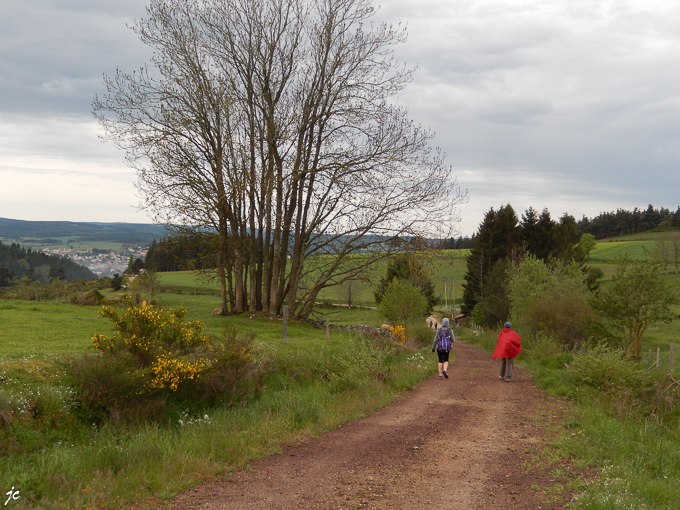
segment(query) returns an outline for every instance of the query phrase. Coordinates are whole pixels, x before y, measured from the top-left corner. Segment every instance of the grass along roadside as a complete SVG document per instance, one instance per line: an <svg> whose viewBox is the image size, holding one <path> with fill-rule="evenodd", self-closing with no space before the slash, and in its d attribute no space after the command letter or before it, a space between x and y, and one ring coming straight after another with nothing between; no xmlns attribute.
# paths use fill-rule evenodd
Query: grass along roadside
<svg viewBox="0 0 680 510"><path fill-rule="evenodd" d="M599 356L594 349L573 354L564 351L549 339L523 337L523 351L517 361L530 370L537 385L551 394L569 400L559 420L547 420L550 440L548 447L534 455L534 460L540 464L542 458L546 458L545 466L564 464L560 469L572 478L571 487L580 493L570 502L570 508L581 510L630 509L643 510L675 510L680 499L680 487L675 483L680 477L680 410L680 389L667 378L667 370L649 371L643 366L621 364L619 356ZM612 378L627 376L626 370L641 370L642 378L640 384L627 385L616 381L602 388L593 387L582 374L575 373L575 359L580 356L594 358L592 380L603 374ZM495 347L497 332L485 332L468 340L490 352ZM546 503L554 501L561 489L556 487L534 487L546 493ZM680 371L676 369L672 377L680 379ZM543 421L552 413L547 409Z"/></svg>
<svg viewBox="0 0 680 510"><path fill-rule="evenodd" d="M238 468L257 458L366 414L384 405L431 373L433 368L420 353L400 351L385 343L375 343L335 329L327 342L325 332L304 324L289 328L289 342L284 346L275 332L282 326L275 321L240 317L233 320L258 332L255 342L255 362L266 365L265 388L258 397L240 406L229 408L177 408L164 422L120 428L105 424L99 428L77 421L70 412L71 390L64 384L58 361L68 356L67 352L82 352L82 345L64 344L62 354L16 359L11 352L3 358L0 382L0 410L13 409L15 419L0 426L0 471L5 492L14 487L21 495L10 503L16 509L130 508L132 502L146 501L146 505L153 505L208 476ZM61 322L58 315L65 309L53 308L55 324L68 323L69 311ZM97 325L88 329L86 339L107 324L101 318ZM39 342L39 335L26 343Z"/></svg>

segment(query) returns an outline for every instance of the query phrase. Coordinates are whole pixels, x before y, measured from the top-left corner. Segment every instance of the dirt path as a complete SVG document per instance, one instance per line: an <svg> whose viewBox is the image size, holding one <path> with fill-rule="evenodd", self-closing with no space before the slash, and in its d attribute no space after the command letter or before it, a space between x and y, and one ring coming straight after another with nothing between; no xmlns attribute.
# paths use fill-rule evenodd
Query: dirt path
<svg viewBox="0 0 680 510"><path fill-rule="evenodd" d="M354 421L305 444L265 458L253 464L251 471L243 471L216 478L176 497L172 509L335 509L411 509L430 508L455 510L486 509L563 509L561 503L545 504L546 496L532 488L534 484L543 487L557 481L544 474L526 472L522 465L541 443L541 431L534 418L548 412L545 399L530 381L527 372L516 367L511 384L498 379L498 366L487 353L459 341L453 345L457 360L450 366L450 379L439 380L436 375L419 385L416 390L366 418Z"/></svg>

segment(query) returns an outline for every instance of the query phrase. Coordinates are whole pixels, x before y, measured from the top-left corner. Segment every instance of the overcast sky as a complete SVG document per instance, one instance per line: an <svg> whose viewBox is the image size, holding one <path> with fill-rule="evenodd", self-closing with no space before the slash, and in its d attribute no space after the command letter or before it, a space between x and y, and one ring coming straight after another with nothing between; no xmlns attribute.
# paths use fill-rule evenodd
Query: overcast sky
<svg viewBox="0 0 680 510"><path fill-rule="evenodd" d="M436 131L434 145L443 149L461 187L469 191L469 202L460 207L462 234L474 234L486 210L510 203L520 215L531 205L538 210L547 207L555 218L567 212L578 218L620 208L646 207L649 203L674 209L680 204L680 2L659 0L605 1L594 0L390 0L381 4L377 19L408 24L409 41L395 50L398 59L418 67L413 83L399 97L415 121ZM93 95L103 93L102 76L120 69L131 72L147 62L150 53L126 26L144 15L144 0L0 0L0 217L19 219L149 223L146 213L138 211L133 172L123 164L123 154L110 143L103 144L96 136L100 129L90 113Z"/></svg>

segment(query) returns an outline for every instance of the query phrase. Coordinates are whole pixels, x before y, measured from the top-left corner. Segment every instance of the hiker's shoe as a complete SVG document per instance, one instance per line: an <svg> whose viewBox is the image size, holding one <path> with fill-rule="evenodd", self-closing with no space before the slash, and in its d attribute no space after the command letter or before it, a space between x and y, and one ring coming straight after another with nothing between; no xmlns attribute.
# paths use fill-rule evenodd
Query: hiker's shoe
<svg viewBox="0 0 680 510"><path fill-rule="evenodd" d="M444 377L448 379L449 377L446 370L444 370L443 373Z"/></svg>
<svg viewBox="0 0 680 510"><path fill-rule="evenodd" d="M441 381L443 377L442 378L442 374L439 374L438 377Z"/></svg>
<svg viewBox="0 0 680 510"><path fill-rule="evenodd" d="M505 380L505 377L504 376L500 376L498 377L502 380Z"/></svg>
<svg viewBox="0 0 680 510"><path fill-rule="evenodd" d="M510 377L506 377L505 380L507 382L511 382L511 378Z"/></svg>

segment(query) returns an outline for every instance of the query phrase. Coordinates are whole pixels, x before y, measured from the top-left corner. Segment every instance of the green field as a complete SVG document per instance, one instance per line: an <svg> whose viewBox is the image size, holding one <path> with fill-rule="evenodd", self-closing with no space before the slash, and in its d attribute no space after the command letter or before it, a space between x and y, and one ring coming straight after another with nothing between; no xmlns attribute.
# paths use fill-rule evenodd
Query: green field
<svg viewBox="0 0 680 510"><path fill-rule="evenodd" d="M648 258L649 254L652 250L654 244L653 240L634 241L603 242L599 242L594 250L590 254L590 261L595 262L604 262L613 261L617 258L626 255L635 260L643 260Z"/></svg>
<svg viewBox="0 0 680 510"><path fill-rule="evenodd" d="M98 307L80 306L51 302L0 301L0 358L26 357L24 356L38 357L78 353L90 347L92 334L97 331L106 334L113 331L107 322L100 317Z"/></svg>
<svg viewBox="0 0 680 510"><path fill-rule="evenodd" d="M435 293L444 305L444 279L448 289L446 298L450 303L451 297L451 286L453 282L453 296L458 304L462 296L464 282L463 277L466 271L465 260L468 250L445 250L434 259L430 257L423 256L423 265L429 273L435 286ZM366 281L354 281L323 289L318 296L318 302L327 301L334 304L348 304L351 296L352 305L356 306L371 307L375 306L374 290L385 269L385 264L378 264L368 276ZM218 281L207 282L192 272L181 271L169 273L159 273L162 284L177 287L177 291L187 294L194 292L206 293L206 289L218 296L219 292L219 285ZM219 299L217 299L213 308L219 306Z"/></svg>

